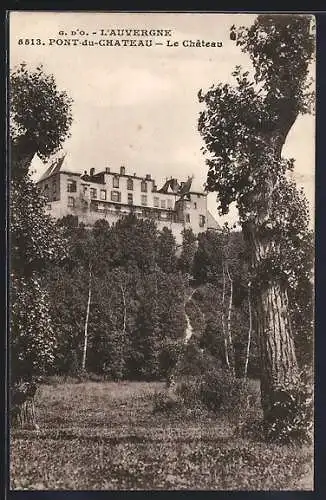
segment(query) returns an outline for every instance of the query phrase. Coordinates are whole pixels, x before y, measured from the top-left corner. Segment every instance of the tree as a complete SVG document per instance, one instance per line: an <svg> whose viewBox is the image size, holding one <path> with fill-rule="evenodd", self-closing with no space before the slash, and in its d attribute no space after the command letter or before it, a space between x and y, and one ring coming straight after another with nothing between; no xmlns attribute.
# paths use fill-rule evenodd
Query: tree
<svg viewBox="0 0 326 500"><path fill-rule="evenodd" d="M185 274L192 275L194 259L197 248L197 239L193 232L191 228L189 229L184 229L182 232L182 247L181 252L178 263L178 267L181 271L181 272Z"/></svg>
<svg viewBox="0 0 326 500"><path fill-rule="evenodd" d="M152 272L155 267L155 263L157 246L157 229L155 223L148 219L139 219L133 214L128 214L117 221L110 231L110 255L112 267L136 267L145 272Z"/></svg>
<svg viewBox="0 0 326 500"><path fill-rule="evenodd" d="M53 75L45 74L41 65L34 70L29 70L24 62L10 73L10 131L11 153L11 172L12 178L21 178L27 173L32 160L36 153L44 161L60 149L62 144L67 137L72 120L71 109L72 101L64 91L59 91Z"/></svg>
<svg viewBox="0 0 326 500"><path fill-rule="evenodd" d="M173 235L171 230L165 227L159 233L158 237L157 250L157 256L156 260L159 267L166 273L170 273L176 271L176 241Z"/></svg>
<svg viewBox="0 0 326 500"><path fill-rule="evenodd" d="M294 266L293 260L284 260L285 243L293 248L297 227L294 214L289 200L296 190L288 178L288 172L293 170L294 160L282 157L282 149L287 136L298 115L310 111L313 94L310 90L309 65L314 55L314 38L309 34L311 17L301 15L259 15L251 27L231 28L231 37L242 50L250 56L254 70L254 80L250 79L249 72L237 67L233 74L237 82L236 86L219 84L210 88L206 94L199 92L199 100L206 106L200 115L198 128L205 141L204 153L208 155L207 161L208 167L207 190L218 192L221 213L226 214L232 202L236 202L244 236L248 244L253 274L252 292L255 288L255 307L257 316L261 361L261 388L264 419L271 421L280 391L289 384L296 384L298 379L298 367L292 333L288 300L289 272ZM307 226L305 206L300 211L299 219Z"/></svg>
<svg viewBox="0 0 326 500"><path fill-rule="evenodd" d="M10 244L11 270L17 276L27 277L36 272L39 273L45 269L49 264L60 262L66 258L66 243L63 232L45 212L45 199L27 174L21 180L12 180L11 184L10 201Z"/></svg>
<svg viewBox="0 0 326 500"><path fill-rule="evenodd" d="M58 150L67 134L71 122L70 101L65 93L57 90L53 76L45 75L40 67L35 71L29 71L24 64L10 74L10 156L11 164L10 221L11 255L11 288L10 292L11 306L10 328L11 356L11 371L10 375L12 387L21 379L28 381L37 375L46 373L53 364L56 348L56 341L52 322L49 312L49 298L42 281L42 273L51 265L65 258L65 243L62 232L46 214L45 207L46 202L31 179L28 170L35 153L45 160L52 153ZM28 417L33 423L34 415L30 413ZM24 417L20 421L26 423Z"/></svg>

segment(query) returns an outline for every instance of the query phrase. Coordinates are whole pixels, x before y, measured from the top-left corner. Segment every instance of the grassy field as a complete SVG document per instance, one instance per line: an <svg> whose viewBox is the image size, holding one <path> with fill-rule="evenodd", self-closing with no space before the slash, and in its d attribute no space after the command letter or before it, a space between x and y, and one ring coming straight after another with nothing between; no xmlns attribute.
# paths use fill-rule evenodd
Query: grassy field
<svg viewBox="0 0 326 500"><path fill-rule="evenodd" d="M11 474L11 489L40 490L283 490L313 490L313 451L310 447L268 445L252 438L240 438L235 435L232 423L226 418L200 414L166 415L153 412L153 394L163 388L162 383L138 383L85 382L42 385L36 397L39 431L12 429L10 466ZM257 414L258 401L252 411Z"/></svg>

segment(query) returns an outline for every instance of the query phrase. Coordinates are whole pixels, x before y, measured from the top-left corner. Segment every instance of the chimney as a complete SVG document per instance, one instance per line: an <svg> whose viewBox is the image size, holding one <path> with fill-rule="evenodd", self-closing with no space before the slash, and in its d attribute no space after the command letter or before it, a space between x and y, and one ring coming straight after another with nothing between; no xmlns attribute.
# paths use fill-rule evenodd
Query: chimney
<svg viewBox="0 0 326 500"><path fill-rule="evenodd" d="M110 167L106 167L105 169L105 173L108 173L106 174L110 173Z"/></svg>
<svg viewBox="0 0 326 500"><path fill-rule="evenodd" d="M93 176L95 172L95 168L91 168L90 171L90 176Z"/></svg>
<svg viewBox="0 0 326 500"><path fill-rule="evenodd" d="M134 173L133 176L136 177L136 173Z"/></svg>
<svg viewBox="0 0 326 500"><path fill-rule="evenodd" d="M150 174L146 174L146 180L151 180L151 175Z"/></svg>
<svg viewBox="0 0 326 500"><path fill-rule="evenodd" d="M125 175L125 168L126 167L122 166L120 168L120 175Z"/></svg>

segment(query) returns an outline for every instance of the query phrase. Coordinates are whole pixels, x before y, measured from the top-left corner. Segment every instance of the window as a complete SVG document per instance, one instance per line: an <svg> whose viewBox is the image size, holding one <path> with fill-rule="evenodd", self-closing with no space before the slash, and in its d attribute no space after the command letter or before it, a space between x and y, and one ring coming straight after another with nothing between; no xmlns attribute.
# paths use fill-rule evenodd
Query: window
<svg viewBox="0 0 326 500"><path fill-rule="evenodd" d="M144 181L142 181L141 184L141 192L147 192L147 183Z"/></svg>
<svg viewBox="0 0 326 500"><path fill-rule="evenodd" d="M127 190L133 190L133 180L129 178L127 180Z"/></svg>
<svg viewBox="0 0 326 500"><path fill-rule="evenodd" d="M77 190L77 185L75 180L68 180L67 185L67 191L70 192L76 192Z"/></svg>
<svg viewBox="0 0 326 500"><path fill-rule="evenodd" d="M121 193L117 191L111 191L111 200L115 202L120 202L121 200Z"/></svg>
<svg viewBox="0 0 326 500"><path fill-rule="evenodd" d="M204 227L205 225L206 220L205 216L201 215L199 217L199 225L200 227Z"/></svg>
<svg viewBox="0 0 326 500"><path fill-rule="evenodd" d="M69 207L73 207L75 206L75 202L74 198L69 196L68 199L68 205Z"/></svg>
<svg viewBox="0 0 326 500"><path fill-rule="evenodd" d="M113 187L115 188L119 188L119 178L118 176L114 176L113 179Z"/></svg>
<svg viewBox="0 0 326 500"><path fill-rule="evenodd" d="M53 193L56 193L56 183L57 182L53 181L52 189Z"/></svg>
<svg viewBox="0 0 326 500"><path fill-rule="evenodd" d="M133 195L132 193L128 193L128 204L131 205L133 204Z"/></svg>
<svg viewBox="0 0 326 500"><path fill-rule="evenodd" d="M168 209L172 209L172 200L170 199L168 199L167 204Z"/></svg>
<svg viewBox="0 0 326 500"><path fill-rule="evenodd" d="M102 189L100 191L100 199L102 200L106 200L107 195L106 190Z"/></svg>
<svg viewBox="0 0 326 500"><path fill-rule="evenodd" d="M87 192L87 186L84 185L83 188L83 194L85 195Z"/></svg>
<svg viewBox="0 0 326 500"><path fill-rule="evenodd" d="M159 207L159 198L158 197L154 197L154 207Z"/></svg>
<svg viewBox="0 0 326 500"><path fill-rule="evenodd" d="M189 223L190 223L190 214L186 214L185 217L186 222Z"/></svg>
<svg viewBox="0 0 326 500"><path fill-rule="evenodd" d="M142 195L141 198L141 205L146 206L147 206L147 195Z"/></svg>
<svg viewBox="0 0 326 500"><path fill-rule="evenodd" d="M97 198L97 189L93 188L90 188L90 197L93 198Z"/></svg>
<svg viewBox="0 0 326 500"><path fill-rule="evenodd" d="M194 208L197 209L197 204L198 203L194 202Z"/></svg>
<svg viewBox="0 0 326 500"><path fill-rule="evenodd" d="M161 200L161 208L164 208L165 210L166 206L166 200Z"/></svg>

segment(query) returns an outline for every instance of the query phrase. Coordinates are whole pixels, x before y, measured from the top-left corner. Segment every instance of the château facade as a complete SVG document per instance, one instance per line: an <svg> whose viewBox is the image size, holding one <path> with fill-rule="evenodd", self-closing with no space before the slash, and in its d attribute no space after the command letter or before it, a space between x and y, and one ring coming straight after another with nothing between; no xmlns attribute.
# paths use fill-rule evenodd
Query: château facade
<svg viewBox="0 0 326 500"><path fill-rule="evenodd" d="M56 219L69 215L75 216L78 223L84 223L86 227L93 226L98 219L105 219L111 224L117 221L120 216L133 212L138 217L154 219L158 229L169 227L180 245L182 238L182 232L184 228L191 228L196 235L207 230L219 230L220 226L207 209L207 193L192 190L192 177L180 183L174 178L167 179L163 186L158 189L155 181L149 173L144 177L128 173L125 167L121 166L118 172L114 172L108 167L97 173L93 167L89 172L80 173L67 171L64 167L64 156L53 163L42 176L37 183L42 193L46 196L48 213Z"/></svg>

